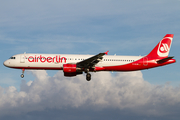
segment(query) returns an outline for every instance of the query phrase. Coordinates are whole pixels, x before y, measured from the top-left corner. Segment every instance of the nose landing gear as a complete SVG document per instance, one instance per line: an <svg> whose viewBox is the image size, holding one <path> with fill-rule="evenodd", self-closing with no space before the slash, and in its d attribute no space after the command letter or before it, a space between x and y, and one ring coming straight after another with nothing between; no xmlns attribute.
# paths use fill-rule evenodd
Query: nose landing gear
<svg viewBox="0 0 180 120"><path fill-rule="evenodd" d="M24 74L21 74L21 78L25 77L24 76Z"/></svg>
<svg viewBox="0 0 180 120"><path fill-rule="evenodd" d="M24 78L24 73L25 69L22 69L21 79L22 78Z"/></svg>

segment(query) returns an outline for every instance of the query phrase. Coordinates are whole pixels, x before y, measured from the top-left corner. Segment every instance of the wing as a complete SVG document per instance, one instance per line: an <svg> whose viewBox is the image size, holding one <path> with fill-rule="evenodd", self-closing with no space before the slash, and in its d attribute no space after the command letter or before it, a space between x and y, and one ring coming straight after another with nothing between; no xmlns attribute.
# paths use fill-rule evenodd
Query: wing
<svg viewBox="0 0 180 120"><path fill-rule="evenodd" d="M107 55L106 51L105 53L100 53L94 56L89 58L77 63L77 65L76 63L77 67L84 68L93 68L97 63L103 59L102 55L103 57L106 53Z"/></svg>

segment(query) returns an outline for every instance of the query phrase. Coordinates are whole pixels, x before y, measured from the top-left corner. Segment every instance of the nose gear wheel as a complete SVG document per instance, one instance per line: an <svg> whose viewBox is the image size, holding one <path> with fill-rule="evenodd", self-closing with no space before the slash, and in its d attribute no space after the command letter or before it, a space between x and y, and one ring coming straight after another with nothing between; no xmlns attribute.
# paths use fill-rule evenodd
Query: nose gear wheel
<svg viewBox="0 0 180 120"><path fill-rule="evenodd" d="M22 69L21 79L22 78L24 78L24 73L25 69Z"/></svg>

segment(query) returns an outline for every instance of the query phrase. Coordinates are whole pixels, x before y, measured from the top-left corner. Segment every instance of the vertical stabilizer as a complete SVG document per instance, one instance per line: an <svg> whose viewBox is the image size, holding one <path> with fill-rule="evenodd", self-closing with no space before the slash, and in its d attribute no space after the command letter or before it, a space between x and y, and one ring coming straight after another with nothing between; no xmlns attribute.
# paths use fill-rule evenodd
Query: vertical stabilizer
<svg viewBox="0 0 180 120"><path fill-rule="evenodd" d="M166 34L164 37L156 46L147 56L147 57L156 58L164 58L168 57L168 56L170 49L173 38L174 35L172 34Z"/></svg>

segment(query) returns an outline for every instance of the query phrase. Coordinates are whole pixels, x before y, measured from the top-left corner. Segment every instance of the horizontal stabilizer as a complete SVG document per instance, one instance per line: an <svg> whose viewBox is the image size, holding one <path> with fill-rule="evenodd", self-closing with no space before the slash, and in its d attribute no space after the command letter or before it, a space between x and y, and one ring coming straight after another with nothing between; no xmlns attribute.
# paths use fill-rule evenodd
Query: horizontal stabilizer
<svg viewBox="0 0 180 120"><path fill-rule="evenodd" d="M168 57L157 61L158 65L159 64L163 63L173 58L174 56L170 57Z"/></svg>

